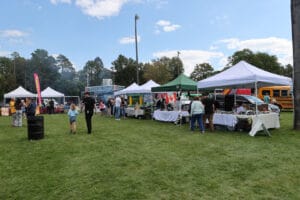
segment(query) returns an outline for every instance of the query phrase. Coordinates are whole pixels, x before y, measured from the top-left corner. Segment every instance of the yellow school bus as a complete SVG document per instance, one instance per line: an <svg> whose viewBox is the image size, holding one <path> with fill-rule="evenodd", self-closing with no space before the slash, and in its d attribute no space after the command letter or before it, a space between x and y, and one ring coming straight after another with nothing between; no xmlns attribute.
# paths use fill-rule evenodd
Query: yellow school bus
<svg viewBox="0 0 300 200"><path fill-rule="evenodd" d="M258 97L263 100L264 95L268 94L270 96L271 102L272 103L278 105L280 109L292 109L294 108L293 104L293 100L292 95L291 86L272 86L268 87L262 87L258 89Z"/></svg>

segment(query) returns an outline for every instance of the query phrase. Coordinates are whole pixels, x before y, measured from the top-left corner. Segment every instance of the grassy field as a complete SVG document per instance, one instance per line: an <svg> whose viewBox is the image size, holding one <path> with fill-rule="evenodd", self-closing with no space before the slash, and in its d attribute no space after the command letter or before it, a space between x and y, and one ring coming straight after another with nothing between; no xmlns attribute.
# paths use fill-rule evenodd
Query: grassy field
<svg viewBox="0 0 300 200"><path fill-rule="evenodd" d="M219 131L212 134L208 133L202 135L189 132L188 125L179 126L169 123L165 123L148 120L128 119L117 121L109 117L93 116L93 134L87 136L84 117L81 113L78 120L78 130L76 135L69 134L67 116L63 114L53 115L45 115L45 138L37 141L27 141L27 125L20 128L10 127L10 117L0 117L0 199L56 199L146 199L270 199L300 199L300 132L292 131L292 113L286 112L281 115L281 129L271 131L272 137L262 136L251 137L242 132Z"/></svg>

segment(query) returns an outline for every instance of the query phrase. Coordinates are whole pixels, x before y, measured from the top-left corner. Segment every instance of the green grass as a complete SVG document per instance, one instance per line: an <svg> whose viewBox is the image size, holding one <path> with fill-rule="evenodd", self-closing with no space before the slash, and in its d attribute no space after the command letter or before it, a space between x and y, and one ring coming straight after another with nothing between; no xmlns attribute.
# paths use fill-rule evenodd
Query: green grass
<svg viewBox="0 0 300 200"><path fill-rule="evenodd" d="M45 139L34 141L27 141L27 127L17 128L10 127L10 117L0 117L0 199L100 199L227 199L300 199L300 134L292 129L293 114L289 112L281 114L281 129L271 130L272 137L262 136L250 137L247 133L222 131L211 134L191 134L186 124L182 126L148 120L127 119L118 121L108 117L94 116L92 135L87 135L83 114L79 115L77 135L69 135L68 120L66 114L50 115L45 115Z"/></svg>

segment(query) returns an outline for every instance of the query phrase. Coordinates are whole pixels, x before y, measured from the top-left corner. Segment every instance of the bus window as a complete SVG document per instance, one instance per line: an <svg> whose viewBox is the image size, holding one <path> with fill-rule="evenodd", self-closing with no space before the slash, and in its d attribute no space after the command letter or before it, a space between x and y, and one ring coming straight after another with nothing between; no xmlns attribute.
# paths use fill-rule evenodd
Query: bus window
<svg viewBox="0 0 300 200"><path fill-rule="evenodd" d="M273 90L273 97L279 97L280 95L280 90Z"/></svg>
<svg viewBox="0 0 300 200"><path fill-rule="evenodd" d="M270 95L270 90L262 90L262 94L263 96L267 94Z"/></svg>
<svg viewBox="0 0 300 200"><path fill-rule="evenodd" d="M288 95L288 90L281 90L281 96L283 97L287 97Z"/></svg>

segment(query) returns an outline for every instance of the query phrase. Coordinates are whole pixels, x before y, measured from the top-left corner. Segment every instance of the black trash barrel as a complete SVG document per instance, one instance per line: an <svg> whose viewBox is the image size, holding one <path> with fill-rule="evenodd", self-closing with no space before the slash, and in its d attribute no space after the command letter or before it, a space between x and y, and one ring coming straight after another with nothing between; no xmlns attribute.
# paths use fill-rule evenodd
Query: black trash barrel
<svg viewBox="0 0 300 200"><path fill-rule="evenodd" d="M44 138L44 120L43 116L31 116L27 118L28 130L28 140L36 140Z"/></svg>

